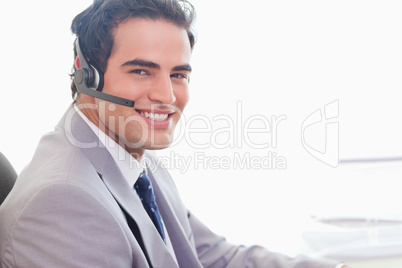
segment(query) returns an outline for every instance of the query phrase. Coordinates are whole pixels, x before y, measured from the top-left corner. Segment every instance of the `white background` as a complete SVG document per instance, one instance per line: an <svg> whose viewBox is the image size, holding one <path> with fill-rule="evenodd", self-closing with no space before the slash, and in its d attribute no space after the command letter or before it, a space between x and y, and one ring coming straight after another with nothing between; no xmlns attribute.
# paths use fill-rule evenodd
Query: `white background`
<svg viewBox="0 0 402 268"><path fill-rule="evenodd" d="M341 158L393 157L402 155L402 107L399 95L402 85L402 5L401 1L342 1L228 1L198 0L193 2L198 12L196 27L198 39L192 58L191 99L185 113L186 118L204 115L212 121L213 130L224 127L213 121L213 117L219 115L231 116L236 124L241 124L236 118L240 100L244 121L253 116L271 117L285 115L286 119L278 124L276 148L255 149L243 141L232 148L213 148L198 149L184 139L170 149L158 153L162 158L174 154L194 161L185 173L173 165L169 168L188 207L215 231L226 236L231 242L247 244L257 243L292 255L299 251L298 239L305 219L315 211L329 213L356 212L401 214L397 171L394 167L380 170L375 168L355 173L352 167L333 168L312 157L301 145L301 127L304 120L315 111L334 101L339 101L339 153ZM25 1L2 1L0 10L1 50L1 132L0 151L8 157L18 172L28 163L41 136L52 130L71 101L69 73L73 62L72 46L74 39L69 30L72 18L92 2L87 0L53 1L47 0ZM195 153L203 153L207 156L232 158L237 153L244 156L248 151L251 156L264 157L271 151L286 159L286 169L231 168L227 169L195 165ZM269 133L251 136L255 144L270 141ZM207 142L211 134L194 135L194 142ZM325 138L309 140L316 147L325 142ZM325 137L325 132L321 132L317 137Z"/></svg>

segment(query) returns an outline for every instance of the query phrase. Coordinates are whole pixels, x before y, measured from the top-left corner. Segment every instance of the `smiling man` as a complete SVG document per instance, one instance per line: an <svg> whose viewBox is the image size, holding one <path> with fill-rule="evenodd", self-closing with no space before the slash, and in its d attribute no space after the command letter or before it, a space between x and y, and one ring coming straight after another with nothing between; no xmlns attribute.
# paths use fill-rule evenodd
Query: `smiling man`
<svg viewBox="0 0 402 268"><path fill-rule="evenodd" d="M95 0L93 4L74 19L72 29L76 35L73 82L72 89L74 101L54 131L44 136L39 144L32 161L20 175L14 188L0 208L0 249L1 267L141 267L186 268L209 267L322 267L335 268L336 262L299 257L294 259L272 252L260 247L243 247L227 243L224 238L213 233L185 208L169 174L148 151L168 147L173 138L173 132L188 101L188 87L191 70L190 58L194 43L194 36L190 28L194 12L189 2L176 0Z"/></svg>
<svg viewBox="0 0 402 268"><path fill-rule="evenodd" d="M99 109L82 109L83 114L102 131L113 138L115 142L119 144L138 160L142 157L146 149L165 148L172 142L174 129L188 101L188 83L191 70L190 62L191 46L186 29L164 19L152 20L148 18L135 17L126 19L113 29L114 38L113 47L105 69L103 92L135 101L134 108L105 102L84 94L79 94L77 101L77 106L85 107L88 103L93 104ZM79 56L75 64L77 69L81 67ZM104 108L102 112L99 107Z"/></svg>

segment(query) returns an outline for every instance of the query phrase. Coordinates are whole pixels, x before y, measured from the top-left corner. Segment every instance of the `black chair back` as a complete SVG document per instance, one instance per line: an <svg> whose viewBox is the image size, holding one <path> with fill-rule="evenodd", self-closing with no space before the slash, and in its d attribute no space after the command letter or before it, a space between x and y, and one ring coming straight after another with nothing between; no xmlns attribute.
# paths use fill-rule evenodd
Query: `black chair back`
<svg viewBox="0 0 402 268"><path fill-rule="evenodd" d="M17 174L13 167L6 157L0 152L0 205L4 200L13 187L17 177Z"/></svg>

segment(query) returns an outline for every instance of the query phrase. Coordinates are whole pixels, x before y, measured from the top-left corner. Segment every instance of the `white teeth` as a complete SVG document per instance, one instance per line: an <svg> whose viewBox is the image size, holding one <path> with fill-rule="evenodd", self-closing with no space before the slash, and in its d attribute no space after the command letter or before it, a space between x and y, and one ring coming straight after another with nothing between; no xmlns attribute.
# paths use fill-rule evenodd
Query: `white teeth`
<svg viewBox="0 0 402 268"><path fill-rule="evenodd" d="M141 112L141 116L142 115L147 118L150 118L152 120L159 121L163 121L167 119L168 115L169 114L156 114L145 112Z"/></svg>

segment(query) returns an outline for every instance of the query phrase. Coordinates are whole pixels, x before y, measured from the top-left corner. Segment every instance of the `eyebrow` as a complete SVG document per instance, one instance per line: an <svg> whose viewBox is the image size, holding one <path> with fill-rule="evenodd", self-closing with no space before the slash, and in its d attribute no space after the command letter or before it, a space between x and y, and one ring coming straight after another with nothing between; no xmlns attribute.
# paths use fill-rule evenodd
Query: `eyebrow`
<svg viewBox="0 0 402 268"><path fill-rule="evenodd" d="M146 67L154 69L160 69L160 65L150 61L139 59L136 59L125 62L120 66L137 66Z"/></svg>
<svg viewBox="0 0 402 268"><path fill-rule="evenodd" d="M121 65L122 67L129 66L137 66L146 67L159 70L161 69L161 66L158 64L151 61L149 61L141 59L135 59L126 62ZM184 65L180 65L173 68L173 71L186 71L191 72L192 70L191 66L188 64L182 64Z"/></svg>
<svg viewBox="0 0 402 268"><path fill-rule="evenodd" d="M183 65L177 66L173 68L173 71L186 71L191 73L192 72L192 68L189 64L185 64Z"/></svg>

